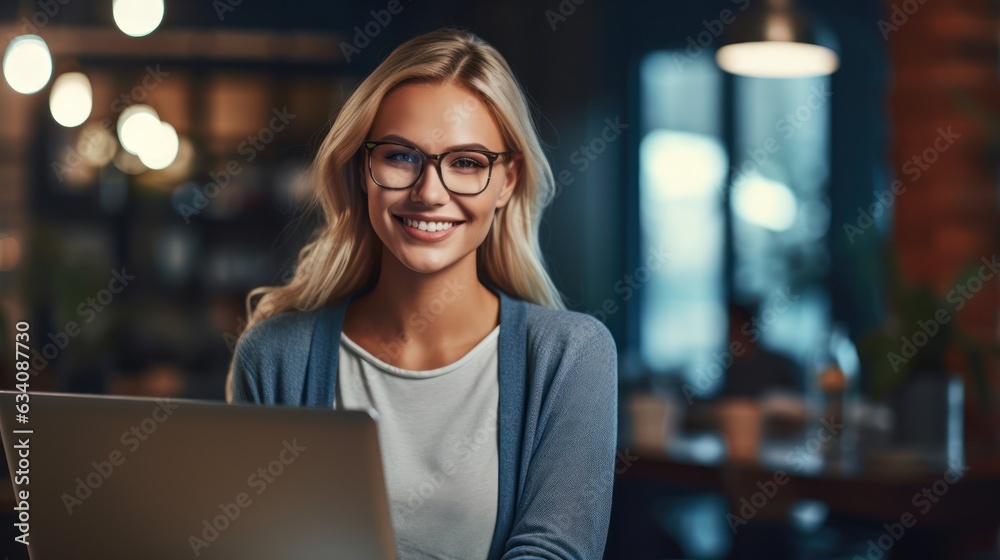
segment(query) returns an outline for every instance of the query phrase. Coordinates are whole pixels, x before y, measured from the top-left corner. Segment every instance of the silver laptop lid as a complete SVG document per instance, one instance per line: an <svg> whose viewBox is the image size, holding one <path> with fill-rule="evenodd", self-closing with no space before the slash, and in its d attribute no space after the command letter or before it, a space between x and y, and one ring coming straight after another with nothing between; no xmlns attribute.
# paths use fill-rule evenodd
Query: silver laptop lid
<svg viewBox="0 0 1000 560"><path fill-rule="evenodd" d="M379 449L374 411L344 411L328 409L248 406L197 401L31 393L27 423L18 422L17 392L0 391L0 428L17 501L27 491L27 526L30 557L34 560L62 560L68 558L143 559L394 559L396 555Z"/></svg>

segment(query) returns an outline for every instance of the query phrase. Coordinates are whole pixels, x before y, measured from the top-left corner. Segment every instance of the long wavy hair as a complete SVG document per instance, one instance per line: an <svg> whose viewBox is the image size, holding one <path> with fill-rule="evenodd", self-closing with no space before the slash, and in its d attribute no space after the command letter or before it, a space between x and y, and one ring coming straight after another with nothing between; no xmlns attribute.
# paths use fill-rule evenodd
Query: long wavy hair
<svg viewBox="0 0 1000 560"><path fill-rule="evenodd" d="M399 86L412 83L457 83L475 93L495 118L508 149L523 154L520 179L508 203L497 210L491 229L477 252L477 273L509 295L555 309L566 309L562 297L545 269L538 240L541 215L556 194L553 173L540 145L525 96L511 69L496 49L473 33L449 27L415 37L399 46L364 79L343 104L316 156L311 172L314 191L310 204L319 208L323 219L307 245L299 253L294 275L286 285L258 287L247 296L248 323L245 331L268 317L288 311L307 311L335 303L373 282L377 278L383 245L370 224L364 185L363 152L359 149L371 129L384 96Z"/></svg>

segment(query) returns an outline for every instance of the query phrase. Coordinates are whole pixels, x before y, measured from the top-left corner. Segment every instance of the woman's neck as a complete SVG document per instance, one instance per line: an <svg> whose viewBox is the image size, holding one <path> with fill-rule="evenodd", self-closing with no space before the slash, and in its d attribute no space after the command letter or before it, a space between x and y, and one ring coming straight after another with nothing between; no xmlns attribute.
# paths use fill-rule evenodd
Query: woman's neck
<svg viewBox="0 0 1000 560"><path fill-rule="evenodd" d="M475 253L451 266L431 274L415 272L404 266L387 250L388 255L383 260L378 281L372 290L351 302L346 312L343 330L346 335L375 355L385 358L388 363L431 363L472 348L495 328L499 321L499 297L480 282L476 270Z"/></svg>

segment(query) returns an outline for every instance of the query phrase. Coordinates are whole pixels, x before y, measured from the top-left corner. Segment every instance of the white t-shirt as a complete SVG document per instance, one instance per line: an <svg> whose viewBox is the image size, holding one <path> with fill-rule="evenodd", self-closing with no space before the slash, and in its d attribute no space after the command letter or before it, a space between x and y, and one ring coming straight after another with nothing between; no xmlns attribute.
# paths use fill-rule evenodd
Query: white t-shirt
<svg viewBox="0 0 1000 560"><path fill-rule="evenodd" d="M424 558L467 560L486 559L492 539L496 518L498 483L497 409L499 396L498 375L498 345L499 329L498 325L490 334L456 362L436 369L419 371L402 369L383 362L341 332L339 367L334 407L341 408L371 407L379 413L378 433L395 537L400 560Z"/></svg>

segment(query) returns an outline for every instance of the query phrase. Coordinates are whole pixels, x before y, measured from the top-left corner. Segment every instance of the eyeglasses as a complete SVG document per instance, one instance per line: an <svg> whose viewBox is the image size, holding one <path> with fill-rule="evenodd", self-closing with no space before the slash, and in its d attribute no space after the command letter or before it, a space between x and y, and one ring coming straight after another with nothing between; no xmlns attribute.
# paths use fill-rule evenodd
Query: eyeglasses
<svg viewBox="0 0 1000 560"><path fill-rule="evenodd" d="M368 167L371 178L379 186L387 189L400 190L409 188L416 184L423 174L427 160L436 160L438 174L442 184L449 192L460 195L476 195L486 190L491 177L494 162L502 156L507 157L516 152L495 152L483 150L464 150L444 152L439 154L427 154L414 147L394 142L364 142L363 146L368 154Z"/></svg>

